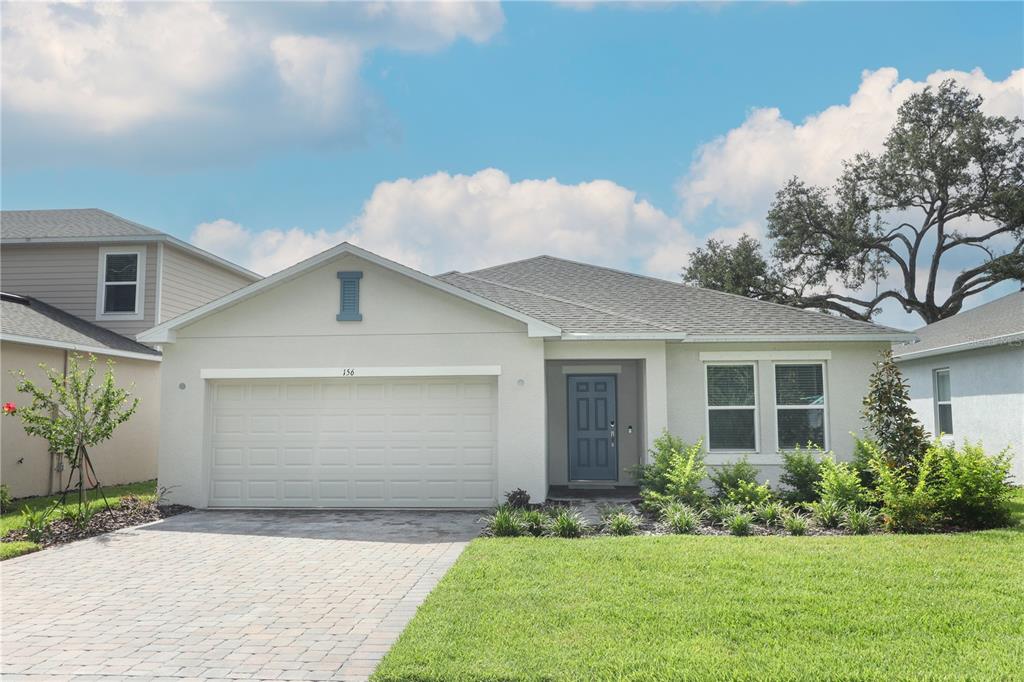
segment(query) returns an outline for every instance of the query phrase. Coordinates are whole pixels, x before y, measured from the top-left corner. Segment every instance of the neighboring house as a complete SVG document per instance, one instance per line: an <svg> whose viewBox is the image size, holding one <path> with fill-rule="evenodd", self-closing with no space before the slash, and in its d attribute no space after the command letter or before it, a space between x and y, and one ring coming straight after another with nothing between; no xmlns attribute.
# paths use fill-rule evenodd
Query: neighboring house
<svg viewBox="0 0 1024 682"><path fill-rule="evenodd" d="M901 370L910 384L912 406L927 430L933 434L941 434L957 442L981 442L987 452L993 453L1009 447L1014 455L1013 473L1017 482L1024 483L1024 290L1001 298L916 330L917 343L896 347L894 351Z"/></svg>
<svg viewBox="0 0 1024 682"><path fill-rule="evenodd" d="M163 347L160 483L172 489L173 500L201 507L480 507L495 504L504 492L521 487L542 501L551 485L608 486L632 484L631 471L663 429L707 444L712 465L746 456L774 482L779 476L779 449L815 441L848 458L873 362L894 341L911 340L910 333L546 256L471 272L429 276L346 243L341 245L143 333L137 338Z"/></svg>
<svg viewBox="0 0 1024 682"><path fill-rule="evenodd" d="M260 279L257 275L161 232L97 209L0 211L0 290L8 294L0 318L0 362L4 372L2 401L23 402L26 396L17 394L8 370L24 370L39 379L38 364L62 368L66 352L94 353L101 362L112 357L117 363L115 371L119 384L135 383L134 393L144 398L138 412L97 455L97 472L105 483L127 482L156 476L159 423L159 353L132 340L136 334ZM0 478L15 496L46 493L55 488L45 442L28 438L12 418L4 419Z"/></svg>

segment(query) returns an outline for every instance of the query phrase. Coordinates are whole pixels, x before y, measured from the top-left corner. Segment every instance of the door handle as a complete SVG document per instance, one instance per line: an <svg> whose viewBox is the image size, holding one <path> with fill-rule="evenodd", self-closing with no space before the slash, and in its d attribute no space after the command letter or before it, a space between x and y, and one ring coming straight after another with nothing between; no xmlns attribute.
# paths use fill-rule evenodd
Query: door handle
<svg viewBox="0 0 1024 682"><path fill-rule="evenodd" d="M609 434L610 438L610 447L615 448L616 438L615 422L611 421L609 424L610 428Z"/></svg>

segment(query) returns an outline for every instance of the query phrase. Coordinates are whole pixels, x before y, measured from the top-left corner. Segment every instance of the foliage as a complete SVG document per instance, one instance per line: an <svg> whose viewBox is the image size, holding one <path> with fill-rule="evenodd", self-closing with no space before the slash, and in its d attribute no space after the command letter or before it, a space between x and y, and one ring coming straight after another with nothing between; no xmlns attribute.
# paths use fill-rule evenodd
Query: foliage
<svg viewBox="0 0 1024 682"><path fill-rule="evenodd" d="M25 531L26 537L32 542L38 543L43 539L49 526L46 510L34 510L27 506L22 506L21 515L21 526Z"/></svg>
<svg viewBox="0 0 1024 682"><path fill-rule="evenodd" d="M862 509L848 508L844 516L841 526L847 529L854 534L863 535L870 533L875 526L877 516L877 512L870 508Z"/></svg>
<svg viewBox="0 0 1024 682"><path fill-rule="evenodd" d="M862 486L859 476L847 462L837 462L832 456L828 456L820 462L820 480L817 487L821 501L834 502L842 507L860 508L866 506L871 500L871 493Z"/></svg>
<svg viewBox="0 0 1024 682"><path fill-rule="evenodd" d="M65 520L70 521L77 529L81 530L87 528L91 520L96 513L96 509L88 505L67 505L62 508L61 513L61 517Z"/></svg>
<svg viewBox="0 0 1024 682"><path fill-rule="evenodd" d="M527 509L520 512L520 518L525 532L535 537L543 535L545 531L548 520L547 516L540 509Z"/></svg>
<svg viewBox="0 0 1024 682"><path fill-rule="evenodd" d="M1010 518L1009 501L1012 490L1008 482L1012 458L1006 450L994 456L986 456L980 444L965 443L959 448L936 441L930 446L936 460L937 472L935 494L937 506L947 521L955 525L972 528L987 528L1005 526Z"/></svg>
<svg viewBox="0 0 1024 682"><path fill-rule="evenodd" d="M729 518L743 512L743 506L729 501L721 501L710 506L707 510L707 517L714 523L722 525L726 524Z"/></svg>
<svg viewBox="0 0 1024 682"><path fill-rule="evenodd" d="M797 513L790 513L783 520L783 526L788 533L795 536L801 536L805 535L808 528L807 517Z"/></svg>
<svg viewBox="0 0 1024 682"><path fill-rule="evenodd" d="M986 115L982 100L951 79L935 87L930 86L904 100L880 154L861 153L845 161L842 173L832 188L814 187L795 177L778 191L767 217L770 260L763 258L757 241L749 238L731 248L713 241L692 253L683 281L774 302L830 311L855 319L870 320L883 302L892 301L930 323L956 315L968 299L1005 280L1024 280L1024 142L1021 119ZM959 271L944 298L937 295L938 277L947 270ZM967 252L984 257L977 265L962 269ZM964 229L975 224L985 225L982 231Z"/></svg>
<svg viewBox="0 0 1024 682"><path fill-rule="evenodd" d="M731 492L735 490L741 482L750 483L756 483L760 470L749 463L745 456L738 461L721 465L709 475L715 490L715 497L719 499L729 498Z"/></svg>
<svg viewBox="0 0 1024 682"><path fill-rule="evenodd" d="M807 503L811 513L811 518L815 524L822 528L829 529L833 529L838 528L844 519L846 510L843 504L835 500L823 500L817 502Z"/></svg>
<svg viewBox="0 0 1024 682"><path fill-rule="evenodd" d="M505 493L506 504L513 508L520 509L524 509L528 507L530 503L530 496L528 492L518 487L517 489Z"/></svg>
<svg viewBox="0 0 1024 682"><path fill-rule="evenodd" d="M756 506L753 511L755 516L759 521L767 526L777 526L781 525L789 510L782 502L776 501L767 501Z"/></svg>
<svg viewBox="0 0 1024 682"><path fill-rule="evenodd" d="M679 501L693 505L700 505L707 496L700 484L707 475L702 440L689 446L665 431L656 441L652 450L652 463L638 468L638 472L644 509L655 511L671 501Z"/></svg>
<svg viewBox="0 0 1024 682"><path fill-rule="evenodd" d="M793 503L811 502L819 499L817 484L820 478L820 462L821 452L810 443L806 449L797 448L782 452L783 464L783 472L780 476L780 483L788 487L786 498Z"/></svg>
<svg viewBox="0 0 1024 682"><path fill-rule="evenodd" d="M932 489L931 480L935 451L930 449L912 472L897 468L885 459L878 457L870 460L878 481L877 490L878 498L882 504L881 514L884 527L889 531L914 533L928 531L936 525L938 518L936 501Z"/></svg>
<svg viewBox="0 0 1024 682"><path fill-rule="evenodd" d="M773 495L768 482L759 485L755 482L740 480L735 487L728 492L728 500L749 509L752 509L771 500Z"/></svg>
<svg viewBox="0 0 1024 682"><path fill-rule="evenodd" d="M588 525L582 514L576 509L562 507L557 509L552 515L549 524L549 531L556 536L566 538L573 538L580 537L586 533L588 529Z"/></svg>
<svg viewBox="0 0 1024 682"><path fill-rule="evenodd" d="M882 352L882 359L874 363L875 369L869 380L869 390L863 401L862 414L874 443L882 457L895 467L908 467L920 459L928 445L926 433L910 406L909 388L894 360L891 350L887 349ZM863 446L869 448L869 443Z"/></svg>
<svg viewBox="0 0 1024 682"><path fill-rule="evenodd" d="M507 505L502 505L496 509L492 515L485 518L487 528L495 537L513 537L522 535L525 530L525 525L520 511Z"/></svg>
<svg viewBox="0 0 1024 682"><path fill-rule="evenodd" d="M750 534L753 526L753 515L748 512L740 512L732 516L727 520L725 525L731 534L737 536L746 536Z"/></svg>
<svg viewBox="0 0 1024 682"><path fill-rule="evenodd" d="M851 467L856 471L860 479L862 486L870 490L874 490L877 485L877 481L875 473L870 464L871 459L879 453L878 445L873 440L854 436L855 444L851 463Z"/></svg>
<svg viewBox="0 0 1024 682"><path fill-rule="evenodd" d="M619 536L631 535L636 532L640 525L640 520L633 514L624 512L620 512L613 515L608 519L607 524L608 529L611 534Z"/></svg>
<svg viewBox="0 0 1024 682"><path fill-rule="evenodd" d="M146 501L156 501L156 480L111 486L104 489L106 501L101 498L89 500L87 504L96 511L106 508L106 504L117 505L123 497L129 495L136 496ZM57 495L32 497L19 499L17 504L22 507L28 507L34 511L44 511L48 514L61 513L64 506L77 506L77 501L66 502L60 505L61 495ZM19 510L5 513L0 517L0 535L21 527L22 518Z"/></svg>
<svg viewBox="0 0 1024 682"><path fill-rule="evenodd" d="M9 511L11 507L11 496L8 488L6 484L0 484L0 513L5 513Z"/></svg>
<svg viewBox="0 0 1024 682"><path fill-rule="evenodd" d="M662 510L662 519L669 531L676 534L693 534L699 527L703 517L703 513L691 507L678 502L674 502L665 506Z"/></svg>

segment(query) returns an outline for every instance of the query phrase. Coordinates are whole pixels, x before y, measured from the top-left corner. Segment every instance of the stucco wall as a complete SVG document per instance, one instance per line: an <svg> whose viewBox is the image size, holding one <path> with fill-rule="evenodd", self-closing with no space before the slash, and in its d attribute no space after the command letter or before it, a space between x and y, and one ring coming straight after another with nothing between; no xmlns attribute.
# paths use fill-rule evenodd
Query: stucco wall
<svg viewBox="0 0 1024 682"><path fill-rule="evenodd" d="M252 368L412 367L474 365L501 365L498 381L498 483L500 493L521 486L538 500L546 494L544 383L544 345L541 339L527 337L525 325L348 254L249 299L178 330L176 343L165 345L162 378L163 417L160 433L160 484L170 487L173 500L197 506L207 505L206 463L203 439L205 414L209 400L201 369ZM362 322L337 322L340 292L337 271L362 270L360 298Z"/></svg>
<svg viewBox="0 0 1024 682"><path fill-rule="evenodd" d="M142 399L139 408L130 420L117 428L112 439L92 449L90 456L101 482L108 485L148 480L156 477L159 421L160 417L159 362L119 358L111 358L115 363L114 371L118 385L126 386L134 381L133 394ZM13 497L49 494L51 458L44 439L27 435L17 417L0 418L0 441L2 448L0 459L0 480L7 485ZM56 369L64 366L64 350L7 342L0 343L0 369L2 373L2 401L25 404L27 396L16 391L18 379L10 374L11 370L23 370L35 382L46 382L45 373L38 366L41 362ZM97 355L97 365L104 367L108 358ZM62 480L67 481L67 469Z"/></svg>
<svg viewBox="0 0 1024 682"><path fill-rule="evenodd" d="M1024 348L1018 345L987 348L900 362L899 367L910 384L911 404L926 429L934 434L937 430L933 372L937 369L948 368L950 372L954 438L955 442L981 442L987 452L994 453L1009 446L1014 454L1013 472L1017 482L1024 483Z"/></svg>

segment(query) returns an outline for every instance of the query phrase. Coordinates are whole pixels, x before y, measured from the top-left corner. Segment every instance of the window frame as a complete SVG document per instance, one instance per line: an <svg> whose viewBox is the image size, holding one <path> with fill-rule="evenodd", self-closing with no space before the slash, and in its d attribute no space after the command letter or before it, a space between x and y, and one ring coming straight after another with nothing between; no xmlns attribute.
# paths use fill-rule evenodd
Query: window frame
<svg viewBox="0 0 1024 682"><path fill-rule="evenodd" d="M145 264L147 252L146 248L105 247L99 249L97 284L96 320L144 320L145 282ZM107 258L116 255L135 255L137 259L137 265L136 278L134 282L106 282ZM128 312L105 312L105 306L106 295L108 286L132 285L136 286L134 311Z"/></svg>
<svg viewBox="0 0 1024 682"><path fill-rule="evenodd" d="M952 395L952 384L950 366L936 368L932 370L933 389L933 401L935 433L940 435L943 439L951 439L955 437L955 431ZM950 425L952 430L948 433L941 431L940 405L948 405L950 413ZM949 395L948 400L939 400L939 385L938 378L940 373L945 373L947 378L947 382L949 389Z"/></svg>
<svg viewBox="0 0 1024 682"><path fill-rule="evenodd" d="M760 452L760 411L758 365L758 361L705 361L703 370L704 390L705 444L707 452L718 454L748 454ZM711 406L709 398L709 368L716 366L748 366L752 368L753 378L753 390L754 404L750 406ZM754 449L726 448L713 449L711 445L710 428L710 411L715 410L735 410L739 409L750 409L754 415Z"/></svg>
<svg viewBox="0 0 1024 682"><path fill-rule="evenodd" d="M822 450L827 451L831 448L830 430L829 397L827 362L811 360L778 360L772 362L771 375L772 387L772 401L774 406L776 450L780 452L788 452L795 451L794 447L782 447L780 438L779 417L780 410L804 409L809 410L823 410L823 438L825 442L821 444ZM778 400L776 367L781 366L795 366L793 365L817 366L821 368L822 376L823 402L822 406L810 405L779 405ZM800 444L800 447L805 447L805 444Z"/></svg>

